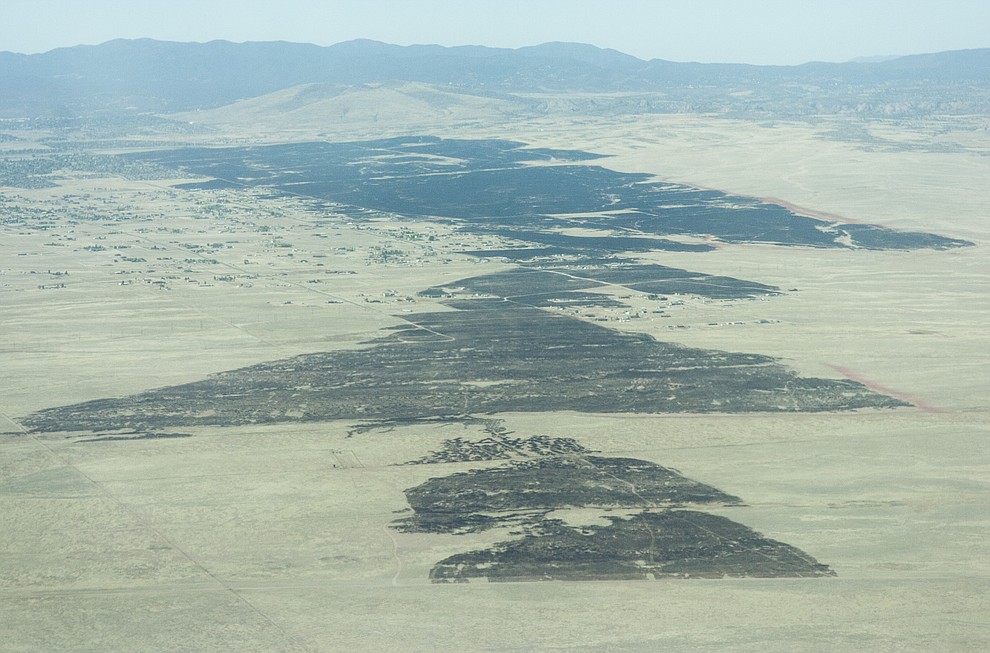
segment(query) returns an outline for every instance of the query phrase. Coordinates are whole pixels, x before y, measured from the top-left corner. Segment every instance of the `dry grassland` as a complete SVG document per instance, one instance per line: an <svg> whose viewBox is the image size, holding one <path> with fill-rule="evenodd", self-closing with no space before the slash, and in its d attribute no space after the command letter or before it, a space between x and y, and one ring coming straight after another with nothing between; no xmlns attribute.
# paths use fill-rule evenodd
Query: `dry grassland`
<svg viewBox="0 0 990 653"><path fill-rule="evenodd" d="M878 252L735 245L709 253L654 253L659 263L798 290L763 301L686 301L667 319L610 322L682 344L779 356L803 375L855 378L916 404L917 408L839 414L657 415L511 414L497 416L513 432L575 438L590 450L651 460L744 499L717 512L809 553L835 570L836 578L432 585L426 575L437 560L506 539L504 530L461 536L395 532L388 525L409 508L402 491L435 476L472 468L472 463L394 466L440 447L445 438L483 436L478 426L424 424L351 433L350 422L182 429L183 438L90 442L92 434L21 434L17 419L39 409L197 380L211 373L308 352L357 347L418 311L439 310L435 301L414 296L426 287L506 267L454 253L483 243L435 224L349 223L330 207L317 211L300 200L263 200L241 191L177 192L165 181L71 178L52 190L2 189L5 205L50 212L51 228L39 228L39 218L0 225L0 412L4 417L0 456L0 651L679 651L975 651L989 648L990 537L986 500L990 482L990 381L986 319L990 312L990 190L986 135L968 123L942 131L938 142L963 143L962 151L926 151L934 126L876 125L876 135L914 147L875 147L828 136L837 124L760 124L695 116L539 121L485 128L466 126L437 135L510 137L540 146L582 149L612 155L603 165L746 195L774 198L843 218L973 240L978 246L948 251ZM432 245L409 237L409 231L438 236ZM382 258L382 247L403 250L401 258Z"/></svg>

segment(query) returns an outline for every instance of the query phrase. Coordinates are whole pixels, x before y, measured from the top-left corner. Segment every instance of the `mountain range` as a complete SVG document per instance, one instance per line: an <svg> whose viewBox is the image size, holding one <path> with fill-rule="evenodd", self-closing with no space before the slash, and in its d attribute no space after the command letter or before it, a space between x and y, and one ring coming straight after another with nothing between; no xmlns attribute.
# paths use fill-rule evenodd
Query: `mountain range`
<svg viewBox="0 0 990 653"><path fill-rule="evenodd" d="M990 109L990 48L905 56L888 60L839 63L814 62L796 66L683 63L660 60L645 61L614 50L573 43L552 43L515 49L475 46L445 47L433 45L400 46L360 39L326 47L288 42L232 42L184 43L140 39L111 41L100 45L63 48L40 54L0 53L0 118L75 117L100 112L131 111L163 114L209 109L303 85L318 84L343 89L383 83L406 82L429 86L438 91L532 104L539 95L610 94L607 111L669 112L678 111L787 115L848 112L894 116L942 113L987 113Z"/></svg>

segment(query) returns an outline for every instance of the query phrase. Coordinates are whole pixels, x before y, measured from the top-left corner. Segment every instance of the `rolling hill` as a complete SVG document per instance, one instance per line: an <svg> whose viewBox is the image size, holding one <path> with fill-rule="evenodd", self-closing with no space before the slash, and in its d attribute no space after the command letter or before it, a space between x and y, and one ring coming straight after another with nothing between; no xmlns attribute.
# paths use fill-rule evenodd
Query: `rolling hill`
<svg viewBox="0 0 990 653"><path fill-rule="evenodd" d="M436 86L454 92L518 102L517 94L625 93L608 107L610 111L666 112L681 111L732 112L804 115L827 112L902 115L917 113L984 113L990 106L990 48L910 56L879 62L811 63L798 66L680 63L661 60L644 61L619 52L582 44L552 43L512 50L477 46L445 47L432 45L398 46L363 39L326 47L288 42L232 42L180 43L141 39L112 41L96 46L76 46L33 55L0 52L0 118L23 118L43 116L73 117L107 111L170 113L214 108L308 84L352 87L402 81ZM474 101L459 98L453 107ZM630 104L628 93L638 97Z"/></svg>

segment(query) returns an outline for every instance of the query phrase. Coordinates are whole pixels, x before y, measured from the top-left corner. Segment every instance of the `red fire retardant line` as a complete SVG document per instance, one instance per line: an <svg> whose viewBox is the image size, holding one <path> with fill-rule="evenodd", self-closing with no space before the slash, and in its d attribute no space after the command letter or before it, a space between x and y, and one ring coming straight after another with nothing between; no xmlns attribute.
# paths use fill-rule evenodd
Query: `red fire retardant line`
<svg viewBox="0 0 990 653"><path fill-rule="evenodd" d="M905 393L897 391L879 384L866 378L862 375L849 368L837 365L827 364L827 366L836 371L848 379L860 383L874 391L908 402L923 412L934 413L944 412L940 409L932 406L923 400Z"/></svg>

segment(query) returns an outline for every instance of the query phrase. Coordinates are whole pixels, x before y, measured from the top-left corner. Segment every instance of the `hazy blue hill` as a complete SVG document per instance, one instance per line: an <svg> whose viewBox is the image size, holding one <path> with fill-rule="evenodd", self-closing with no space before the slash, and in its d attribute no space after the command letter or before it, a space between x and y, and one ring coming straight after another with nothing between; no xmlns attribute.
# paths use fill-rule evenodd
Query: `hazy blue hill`
<svg viewBox="0 0 990 653"><path fill-rule="evenodd" d="M753 110L718 93L756 89L762 110L808 111L791 105L802 84L827 88L833 100L815 107L861 106L862 88L893 93L892 101L904 105L905 93L926 93L932 98L923 108L928 111L943 110L949 101L959 111L982 111L988 105L986 83L990 77L990 49L909 56L876 63L811 63L800 66L765 66L644 61L618 51L571 43L549 43L515 50L477 46L447 47L432 45L397 46L368 40L351 41L326 47L288 42L232 42L180 43L143 39L111 41L97 46L80 46L31 55L0 53L0 117L79 115L94 111L125 109L165 113L217 107L303 84L316 83L350 85L395 81L425 83L473 93L673 93L666 103L646 110Z"/></svg>
<svg viewBox="0 0 990 653"><path fill-rule="evenodd" d="M550 42L535 46L523 47L513 51L519 55L537 58L543 58L563 60L570 60L596 66L613 68L618 71L631 72L644 67L647 63L631 55L626 54L613 49L605 49L587 44L567 42Z"/></svg>
<svg viewBox="0 0 990 653"><path fill-rule="evenodd" d="M875 64L888 78L914 78L925 77L940 81L957 81L990 82L990 48L943 52L935 54L924 54L905 56Z"/></svg>
<svg viewBox="0 0 990 653"><path fill-rule="evenodd" d="M4 110L12 104L48 108L50 113L78 113L96 109L122 109L130 107L145 111L169 111L185 107L218 106L242 97L249 97L283 88L294 79L300 83L325 74L320 58L321 48L312 45L283 43L253 43L237 44L221 41L205 43L176 43L143 39L111 41L98 46L79 46L21 58L9 65L0 60L0 84L8 91L0 101Z"/></svg>

